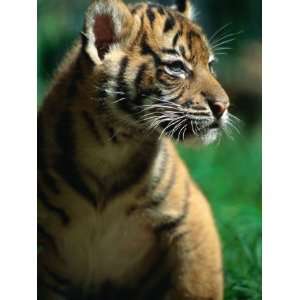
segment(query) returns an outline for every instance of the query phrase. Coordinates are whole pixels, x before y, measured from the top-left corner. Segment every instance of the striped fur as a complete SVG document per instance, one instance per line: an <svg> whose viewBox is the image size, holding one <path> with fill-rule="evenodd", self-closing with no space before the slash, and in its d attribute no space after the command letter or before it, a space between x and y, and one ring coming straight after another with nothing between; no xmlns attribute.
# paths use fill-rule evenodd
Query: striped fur
<svg viewBox="0 0 300 300"><path fill-rule="evenodd" d="M220 244L208 202L191 179L186 168L176 152L172 138L180 140L197 135L200 142L209 142L217 136L222 122L214 117L209 101L220 101L228 106L228 97L208 67L209 58L212 54L209 44L201 28L189 19L190 1L177 1L177 9L151 4L139 4L128 8L121 0L94 0L87 11L85 23L81 37L67 55L60 67L38 115L38 234L41 250L38 259L39 299L98 299L111 300L124 299L221 300L223 296L222 266Z"/></svg>

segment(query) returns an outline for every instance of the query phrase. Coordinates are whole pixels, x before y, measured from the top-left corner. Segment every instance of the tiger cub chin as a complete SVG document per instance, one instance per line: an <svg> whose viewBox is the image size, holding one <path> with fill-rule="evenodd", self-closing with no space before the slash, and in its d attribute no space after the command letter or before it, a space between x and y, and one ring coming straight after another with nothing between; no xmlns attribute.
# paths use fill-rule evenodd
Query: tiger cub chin
<svg viewBox="0 0 300 300"><path fill-rule="evenodd" d="M202 143L212 142L218 137L226 122L229 99L213 73L212 66L214 55L202 28L191 20L192 8L190 1L179 1L172 7L143 3L132 6L127 5L120 0L98 0L92 2L87 10L81 36L67 55L60 67L38 115L38 238L41 249L38 258L39 299L92 299L115 300L120 299L223 300L223 281L220 243L208 202L193 181L174 147L174 142L196 137Z"/></svg>

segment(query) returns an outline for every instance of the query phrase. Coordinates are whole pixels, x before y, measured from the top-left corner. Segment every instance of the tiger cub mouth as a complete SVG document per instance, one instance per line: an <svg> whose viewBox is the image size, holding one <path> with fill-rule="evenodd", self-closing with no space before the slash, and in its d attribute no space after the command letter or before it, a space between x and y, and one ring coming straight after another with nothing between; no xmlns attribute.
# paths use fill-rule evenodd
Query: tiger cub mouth
<svg viewBox="0 0 300 300"><path fill-rule="evenodd" d="M163 134L172 138L178 141L183 141L187 139L195 137L204 138L207 136L212 134L216 136L221 132L222 126L221 122L210 118L205 119L193 116L194 117L186 116L186 118L178 122L167 121L161 124L160 126Z"/></svg>

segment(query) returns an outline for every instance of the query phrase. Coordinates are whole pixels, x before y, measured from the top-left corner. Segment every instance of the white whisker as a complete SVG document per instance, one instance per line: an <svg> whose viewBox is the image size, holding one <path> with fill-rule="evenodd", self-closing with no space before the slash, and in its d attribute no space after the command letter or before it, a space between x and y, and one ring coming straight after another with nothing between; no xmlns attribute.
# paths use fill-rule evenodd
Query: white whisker
<svg viewBox="0 0 300 300"><path fill-rule="evenodd" d="M232 50L232 47L219 47L215 49L214 52L221 50Z"/></svg>
<svg viewBox="0 0 300 300"><path fill-rule="evenodd" d="M238 35L242 33L242 31L238 31L240 32L232 33L228 33L215 40L211 42L211 46L213 46L219 42L220 42L228 38L232 37L236 37Z"/></svg>
<svg viewBox="0 0 300 300"><path fill-rule="evenodd" d="M187 130L187 125L186 125L184 130L183 133L183 140L182 138L183 142L185 138L185 134Z"/></svg>
<svg viewBox="0 0 300 300"><path fill-rule="evenodd" d="M187 121L184 119L182 120L180 121L182 122L180 122L176 125L172 131L172 137L176 132L179 127L180 128L181 125L185 122Z"/></svg>
<svg viewBox="0 0 300 300"><path fill-rule="evenodd" d="M228 113L228 117L231 118L233 118L236 122L241 123L243 123L243 121L234 115L230 113Z"/></svg>
<svg viewBox="0 0 300 300"><path fill-rule="evenodd" d="M222 55L228 55L228 52L224 51L215 51L214 54L215 56Z"/></svg>
<svg viewBox="0 0 300 300"><path fill-rule="evenodd" d="M125 95L125 93L121 91L114 91L110 89L105 89L105 92L109 94L124 95Z"/></svg>
<svg viewBox="0 0 300 300"><path fill-rule="evenodd" d="M160 140L161 138L166 131L167 129L176 124L181 120L179 119L180 120L176 119L175 120L170 122L162 131L159 137Z"/></svg>
<svg viewBox="0 0 300 300"><path fill-rule="evenodd" d="M210 42L215 38L224 30L230 25L233 23L230 22L226 24L221 27L216 31L215 32L209 39L208 41Z"/></svg>
<svg viewBox="0 0 300 300"><path fill-rule="evenodd" d="M111 102L113 103L117 103L125 100L128 98L119 98L121 99L116 99L118 100Z"/></svg>
<svg viewBox="0 0 300 300"><path fill-rule="evenodd" d="M232 38L221 42L217 44L212 47L213 50L217 48L217 47L222 45L227 44L235 40L235 38Z"/></svg>
<svg viewBox="0 0 300 300"><path fill-rule="evenodd" d="M178 133L177 141L179 142L180 138L180 136L182 132L187 126L187 124L186 124L183 126L182 127Z"/></svg>

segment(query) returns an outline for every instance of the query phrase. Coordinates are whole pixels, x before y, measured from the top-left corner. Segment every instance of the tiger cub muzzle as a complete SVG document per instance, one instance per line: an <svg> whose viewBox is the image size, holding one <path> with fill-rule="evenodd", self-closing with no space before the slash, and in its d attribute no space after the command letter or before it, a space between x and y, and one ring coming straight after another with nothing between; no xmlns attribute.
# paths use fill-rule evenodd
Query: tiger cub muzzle
<svg viewBox="0 0 300 300"><path fill-rule="evenodd" d="M202 91L195 96L182 100L173 98L165 100L164 97L159 98L156 103L149 105L153 112L146 114L147 120L151 121L151 127L156 128L160 131L161 136L166 135L175 139L178 141L182 141L188 138L195 137L199 139L201 143L211 143L219 137L223 129L225 128L228 116L229 99L224 90L220 87L218 87L215 92L207 92Z"/></svg>

